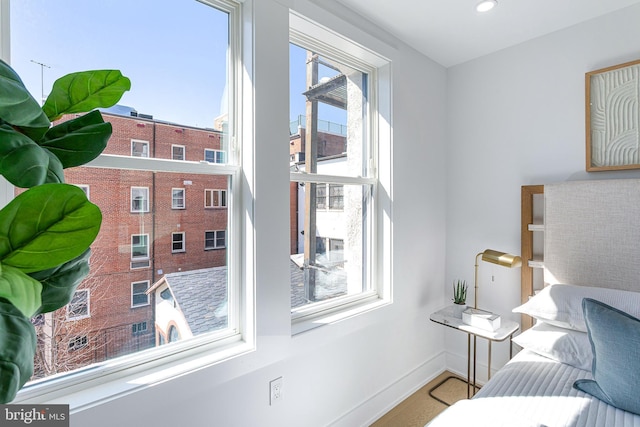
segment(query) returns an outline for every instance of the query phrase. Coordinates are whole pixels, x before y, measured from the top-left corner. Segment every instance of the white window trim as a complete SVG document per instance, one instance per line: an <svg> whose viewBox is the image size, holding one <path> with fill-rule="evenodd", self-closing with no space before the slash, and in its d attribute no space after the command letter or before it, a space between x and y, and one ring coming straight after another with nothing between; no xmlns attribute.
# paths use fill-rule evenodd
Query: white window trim
<svg viewBox="0 0 640 427"><path fill-rule="evenodd" d="M317 24L296 12L290 11L290 42L305 47L314 48L323 55L367 73L369 77L368 115L369 119L367 134L372 141L377 142L362 150L369 149L369 177L341 177L329 175L309 174L302 172L290 172L290 181L350 185L373 185L370 208L374 214L371 220L371 242L368 246L371 253L366 274L372 281L370 290L359 294L334 298L328 301L311 304L292 310L292 336L303 332L381 307L391 302L391 206L391 125L384 120L378 120L378 116L391 117L391 65L389 60L325 27ZM378 196L381 187L388 196L383 203ZM329 192L327 188L327 211L329 202Z"/></svg>
<svg viewBox="0 0 640 427"><path fill-rule="evenodd" d="M91 317L90 296L90 289L86 288L87 289L80 289L76 290L74 294L82 292L86 293L87 309L87 313L82 315L76 316L71 317L69 314L69 307L71 304L71 302L68 303L66 307L66 320L69 321L75 321Z"/></svg>
<svg viewBox="0 0 640 427"><path fill-rule="evenodd" d="M172 237L171 242L171 252L174 253L182 253L186 252L186 233L184 232L172 232L171 237ZM173 236L179 235L183 238L181 240L182 248L177 250L172 246L176 243Z"/></svg>
<svg viewBox="0 0 640 427"><path fill-rule="evenodd" d="M131 258L129 258L133 261L143 260L147 260L151 257L149 255L150 249L149 251L150 247L149 234L143 233L133 233L135 234L131 234L130 241ZM146 256L136 256L134 257L133 251L134 243L133 245L133 240L134 236L146 236L146 240L147 254Z"/></svg>
<svg viewBox="0 0 640 427"><path fill-rule="evenodd" d="M214 209L227 208L226 204L222 205L216 205L212 203L210 206L206 204L207 200L207 193L211 192L211 196L210 199L213 203L214 198L213 196L214 192L220 193L218 195L218 200L222 200L223 199L222 195L224 194L224 198L225 202L226 203L227 190L225 189L205 189L204 192L205 192L204 199L204 208L207 209Z"/></svg>
<svg viewBox="0 0 640 427"><path fill-rule="evenodd" d="M131 139L131 147L130 154L131 152L131 157L142 158L148 158L150 157L150 153L149 151L150 145L148 141L135 139ZM134 153L134 143L140 143L146 145L147 148L146 153L147 151L147 156L135 156Z"/></svg>
<svg viewBox="0 0 640 427"><path fill-rule="evenodd" d="M185 188L172 188L171 191L171 208L175 210L182 210L186 209L186 192ZM182 193L182 206L177 206L176 207L175 202L177 199L174 198L174 192L177 191L181 191Z"/></svg>
<svg viewBox="0 0 640 427"><path fill-rule="evenodd" d="M227 237L226 230L205 230L205 248L204 246L205 251L223 249L227 247ZM207 247L206 244L206 233L212 233L210 232L214 233L214 246L212 247ZM218 233L221 232L225 232L225 242L223 246L218 246L217 243Z"/></svg>
<svg viewBox="0 0 640 427"><path fill-rule="evenodd" d="M150 298L148 294L147 297L147 302L143 304L134 304L133 299L134 301L134 285L137 284L145 283L146 285L146 289L149 289L150 281L148 280L140 280L142 281L137 281L131 282L131 308L136 308L140 307L149 306L150 304Z"/></svg>
<svg viewBox="0 0 640 427"><path fill-rule="evenodd" d="M235 313L230 329L200 336L171 345L159 347L107 361L86 371L53 379L47 378L27 384L18 394L12 403L45 403L60 399L77 411L111 401L115 397L124 395L236 357L254 351L256 347L255 306L255 233L251 221L246 221L243 214L253 211L254 201L252 197L255 185L255 161L251 142L255 137L253 126L254 101L251 89L243 91L243 87L252 88L253 70L253 34L250 25L242 27L241 22L252 22L252 0L206 0L205 2L229 13L231 57L229 68L229 76L231 105L228 123L230 146L227 156L227 164L205 165L199 162L189 162L189 173L227 173L234 184L234 191L227 200L232 228L227 231L228 241L227 250L228 258L235 260L228 269L229 284L229 299L236 303L229 305L230 313ZM182 172L184 168L160 159L109 155L101 155L86 166L173 172ZM0 45L2 58L9 62L9 0L0 0ZM0 178L0 195L7 201L12 199L13 187ZM249 149L243 151L237 141L250 141L246 145Z"/></svg>
<svg viewBox="0 0 640 427"><path fill-rule="evenodd" d="M206 160L206 156L207 152L213 152L214 154L214 162L210 162L208 163L220 164L227 163L225 162L216 162L215 159L219 155L217 154L222 153L222 156L225 161L226 159L226 154L224 150L214 149L205 148L204 151L204 156L203 154L204 161L205 161L209 162Z"/></svg>
<svg viewBox="0 0 640 427"><path fill-rule="evenodd" d="M176 144L172 144L171 147L171 159L174 160L182 161L186 160L186 147L183 145ZM182 148L183 159L174 159L174 148L179 148L177 147Z"/></svg>
<svg viewBox="0 0 640 427"><path fill-rule="evenodd" d="M148 213L149 211L149 189L148 187L144 187L132 186L130 189L130 212L133 213ZM144 208L141 210L134 210L133 208L134 194L133 196L134 189L139 190L145 190L146 192L146 196L144 199L145 203L144 204Z"/></svg>

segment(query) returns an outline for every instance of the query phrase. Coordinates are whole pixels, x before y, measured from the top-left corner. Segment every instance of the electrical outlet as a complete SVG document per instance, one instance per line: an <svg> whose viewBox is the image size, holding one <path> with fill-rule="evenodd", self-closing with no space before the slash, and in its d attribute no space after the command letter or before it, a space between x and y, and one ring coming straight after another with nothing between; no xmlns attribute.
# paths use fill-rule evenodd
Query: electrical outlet
<svg viewBox="0 0 640 427"><path fill-rule="evenodd" d="M281 401L283 397L283 377L280 377L270 381L270 405L272 406L277 403Z"/></svg>

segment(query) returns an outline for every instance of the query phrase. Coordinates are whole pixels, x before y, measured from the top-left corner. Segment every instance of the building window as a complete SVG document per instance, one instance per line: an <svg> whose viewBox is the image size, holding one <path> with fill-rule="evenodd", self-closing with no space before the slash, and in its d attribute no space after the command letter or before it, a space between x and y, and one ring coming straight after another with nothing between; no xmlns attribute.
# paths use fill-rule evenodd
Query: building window
<svg viewBox="0 0 640 427"><path fill-rule="evenodd" d="M211 163L226 163L225 158L225 152L220 150L209 149L205 149L204 152L204 160Z"/></svg>
<svg viewBox="0 0 640 427"><path fill-rule="evenodd" d="M329 209L338 210L343 210L344 206L343 195L344 190L344 186L339 184L328 184L329 192Z"/></svg>
<svg viewBox="0 0 640 427"><path fill-rule="evenodd" d="M325 210L327 205L326 206L327 190L327 185L325 184L317 184L316 187L316 209L321 210Z"/></svg>
<svg viewBox="0 0 640 427"><path fill-rule="evenodd" d="M334 313L357 302L364 304L381 298L383 287L372 272L379 255L377 217L379 211L373 203L377 189L378 131L372 116L380 111L376 102L380 67L388 67L388 61L292 13L290 37L290 116L297 124L291 136L290 155L301 159L291 173L291 205L297 208L290 221L291 262L304 271L291 276L292 321L294 333L313 326L315 317L324 316L328 307Z"/></svg>
<svg viewBox="0 0 640 427"><path fill-rule="evenodd" d="M88 344L88 338L85 334L84 336L81 336L75 337L68 342L68 349L69 351L73 351L78 350L87 346Z"/></svg>
<svg viewBox="0 0 640 427"><path fill-rule="evenodd" d="M73 296L71 301L67 305L67 320L77 320L89 317L90 315L90 310L89 289L84 289L80 290L76 290Z"/></svg>
<svg viewBox="0 0 640 427"><path fill-rule="evenodd" d="M132 327L132 334L135 335L142 334L146 332L147 332L147 322L146 321L137 323L131 325Z"/></svg>
<svg viewBox="0 0 640 427"><path fill-rule="evenodd" d="M176 144L172 145L172 160L185 160L185 146L181 145L174 145Z"/></svg>
<svg viewBox="0 0 640 427"><path fill-rule="evenodd" d="M145 259L149 258L148 234L136 234L131 236L131 260L140 259Z"/></svg>
<svg viewBox="0 0 640 427"><path fill-rule="evenodd" d="M185 232L173 232L172 235L172 250L171 248L172 253L185 252Z"/></svg>
<svg viewBox="0 0 640 427"><path fill-rule="evenodd" d="M328 209L333 210L344 210L344 200L343 196L344 188L343 184L316 184L316 210L324 210ZM328 204L326 203L328 198Z"/></svg>
<svg viewBox="0 0 640 427"><path fill-rule="evenodd" d="M149 157L149 143L146 141L137 140L131 139L131 156L136 157Z"/></svg>
<svg viewBox="0 0 640 427"><path fill-rule="evenodd" d="M176 342L180 340L180 335L178 329L174 326L172 325L169 330L168 336L168 340L167 340L169 343Z"/></svg>
<svg viewBox="0 0 640 427"><path fill-rule="evenodd" d="M180 188L173 188L172 191L172 209L185 209L185 189Z"/></svg>
<svg viewBox="0 0 640 427"><path fill-rule="evenodd" d="M132 187L130 192L131 196L131 212L136 213L149 212L149 188L145 187Z"/></svg>
<svg viewBox="0 0 640 427"><path fill-rule="evenodd" d="M217 230L215 231L205 231L205 250L225 248L226 246L226 230Z"/></svg>
<svg viewBox="0 0 640 427"><path fill-rule="evenodd" d="M227 206L226 195L226 190L205 189L205 208L219 208Z"/></svg>
<svg viewBox="0 0 640 427"><path fill-rule="evenodd" d="M136 307L145 306L149 304L149 297L146 293L149 287L149 280L136 282L131 283L131 307Z"/></svg>

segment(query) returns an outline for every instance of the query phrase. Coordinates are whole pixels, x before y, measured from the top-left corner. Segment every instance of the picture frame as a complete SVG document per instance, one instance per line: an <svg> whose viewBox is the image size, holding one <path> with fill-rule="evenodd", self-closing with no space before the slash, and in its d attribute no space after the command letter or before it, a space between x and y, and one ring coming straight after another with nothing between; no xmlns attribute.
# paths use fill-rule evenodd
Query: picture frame
<svg viewBox="0 0 640 427"><path fill-rule="evenodd" d="M585 73L586 117L586 170L590 172L630 169L640 169L640 60L636 60Z"/></svg>

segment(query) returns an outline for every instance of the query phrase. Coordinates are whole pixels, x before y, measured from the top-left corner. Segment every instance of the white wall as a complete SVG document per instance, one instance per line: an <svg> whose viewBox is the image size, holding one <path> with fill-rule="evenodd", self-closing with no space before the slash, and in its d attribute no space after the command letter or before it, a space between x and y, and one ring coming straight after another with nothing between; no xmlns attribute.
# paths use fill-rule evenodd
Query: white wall
<svg viewBox="0 0 640 427"><path fill-rule="evenodd" d="M586 72L640 58L640 4L523 44L448 69L447 154L447 252L445 289L449 292L453 280L464 279L473 284L475 255L487 248L520 254L520 186L569 180L640 176L636 171L612 173L585 173L585 110L584 77ZM480 262L479 306L520 320L509 311L519 303L520 269L512 270ZM446 337L450 368L466 373L466 340L463 334L448 333ZM503 364L509 351L504 346L493 353L496 368ZM485 347L479 346L479 359L486 364Z"/></svg>
<svg viewBox="0 0 640 427"><path fill-rule="evenodd" d="M71 426L279 426L348 426L367 425L413 391L444 369L444 330L428 321L428 315L443 304L445 228L445 122L446 70L331 1L323 1L324 10L306 0L259 0L254 2L255 69L254 74L256 174L254 223L258 229L256 239L257 351L72 414ZM381 196L393 198L393 292L394 304L292 337L289 314L288 229L288 120L288 6L387 57L392 61L393 108L393 193ZM269 407L269 380L284 376L283 401L276 406Z"/></svg>

